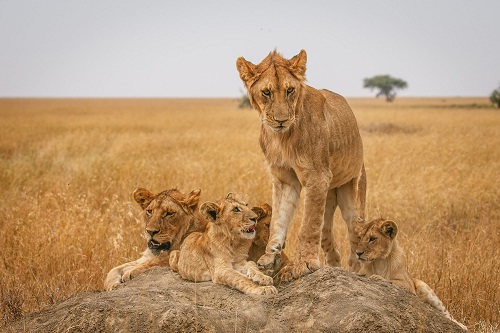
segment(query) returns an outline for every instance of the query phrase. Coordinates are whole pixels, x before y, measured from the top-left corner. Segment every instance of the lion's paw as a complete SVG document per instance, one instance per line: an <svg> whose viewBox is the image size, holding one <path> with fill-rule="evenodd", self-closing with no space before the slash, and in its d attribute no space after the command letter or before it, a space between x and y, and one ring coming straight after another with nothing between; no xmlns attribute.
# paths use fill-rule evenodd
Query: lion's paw
<svg viewBox="0 0 500 333"><path fill-rule="evenodd" d="M278 293L277 289L273 286L272 285L270 286L260 286L255 289L255 294L260 295L269 295L276 294Z"/></svg>
<svg viewBox="0 0 500 333"><path fill-rule="evenodd" d="M378 280L386 280L381 276L376 274L372 274L374 275L369 276L369 279Z"/></svg>
<svg viewBox="0 0 500 333"><path fill-rule="evenodd" d="M287 264L281 269L280 273L280 280L284 282L289 282L293 280L297 279L302 276L309 274L321 268L321 262L317 259L309 259L311 260L291 262Z"/></svg>
<svg viewBox="0 0 500 333"><path fill-rule="evenodd" d="M259 268L264 274L272 276L276 267L280 267L279 266L281 262L279 255L278 255L271 253L265 253L265 254L261 256L257 263Z"/></svg>
<svg viewBox="0 0 500 333"><path fill-rule="evenodd" d="M273 284L273 278L269 276L262 274L261 274L254 277L253 280L255 282L262 286L272 286Z"/></svg>
<svg viewBox="0 0 500 333"><path fill-rule="evenodd" d="M132 268L131 270L125 271L121 278L121 282L123 283L128 281L132 279L133 278L133 274L132 274L134 270Z"/></svg>

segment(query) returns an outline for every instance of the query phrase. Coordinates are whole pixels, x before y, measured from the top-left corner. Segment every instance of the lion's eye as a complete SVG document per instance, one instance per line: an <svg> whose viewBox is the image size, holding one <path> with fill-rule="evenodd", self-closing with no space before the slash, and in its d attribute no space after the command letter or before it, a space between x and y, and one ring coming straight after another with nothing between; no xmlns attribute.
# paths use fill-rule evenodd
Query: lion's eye
<svg viewBox="0 0 500 333"><path fill-rule="evenodd" d="M293 87L289 87L286 92L288 97L290 95L294 92L294 88Z"/></svg>
<svg viewBox="0 0 500 333"><path fill-rule="evenodd" d="M369 242L374 242L377 238L372 236L369 238Z"/></svg>
<svg viewBox="0 0 500 333"><path fill-rule="evenodd" d="M262 94L267 97L269 97L271 94L270 90L266 89L264 89L263 91L262 89Z"/></svg>
<svg viewBox="0 0 500 333"><path fill-rule="evenodd" d="M172 212L166 211L163 215L164 218L167 217L173 216L175 213L176 212Z"/></svg>
<svg viewBox="0 0 500 333"><path fill-rule="evenodd" d="M148 215L152 215L153 214L153 210L149 209L147 210L146 211L147 216Z"/></svg>
<svg viewBox="0 0 500 333"><path fill-rule="evenodd" d="M231 210L236 213L242 212L242 211L239 207L236 206Z"/></svg>

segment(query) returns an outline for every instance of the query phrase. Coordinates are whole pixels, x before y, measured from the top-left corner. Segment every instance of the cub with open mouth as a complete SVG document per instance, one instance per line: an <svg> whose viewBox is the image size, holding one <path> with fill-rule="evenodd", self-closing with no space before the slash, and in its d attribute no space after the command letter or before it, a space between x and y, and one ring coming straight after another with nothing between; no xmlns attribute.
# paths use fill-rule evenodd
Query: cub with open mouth
<svg viewBox="0 0 500 333"><path fill-rule="evenodd" d="M229 193L225 199L217 202L204 202L199 209L209 222L204 232L194 232L187 236L179 250L170 251L170 267L185 279L198 282L203 281L213 281L214 283L226 285L247 294L262 295L278 293L273 284L273 279L259 271L256 263L248 260L248 253L255 237L255 227L259 217L260 207L249 208L243 196Z"/></svg>

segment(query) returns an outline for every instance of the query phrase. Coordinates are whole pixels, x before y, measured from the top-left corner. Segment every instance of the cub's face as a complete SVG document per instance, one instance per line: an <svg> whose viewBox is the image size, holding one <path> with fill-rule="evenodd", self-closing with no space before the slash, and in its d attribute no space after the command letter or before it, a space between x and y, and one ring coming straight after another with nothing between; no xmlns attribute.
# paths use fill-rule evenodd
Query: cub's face
<svg viewBox="0 0 500 333"><path fill-rule="evenodd" d="M245 201L231 193L229 193L225 200L219 203L209 202L203 203L200 209L210 221L214 223L216 227L235 238L252 239L255 237L255 231L257 220L257 214L250 209Z"/></svg>
<svg viewBox="0 0 500 333"><path fill-rule="evenodd" d="M384 259L392 252L392 245L397 233L397 226L394 221L380 219L379 220L375 220L358 229L359 242L356 250L356 254L360 262L370 262L377 259Z"/></svg>
<svg viewBox="0 0 500 333"><path fill-rule="evenodd" d="M148 248L155 254L172 249L178 249L180 246L180 242L190 226L190 222L194 217L194 209L196 208L199 198L199 190L194 191L187 195L183 194L176 190L168 190L155 195L147 190L143 189L137 189L134 193L135 200L140 204L143 209L142 215L144 220L146 235L148 239Z"/></svg>
<svg viewBox="0 0 500 333"><path fill-rule="evenodd" d="M253 211L258 215L256 229L256 234L255 238L253 242L257 247L265 248L269 239L270 229L270 225L272 213L272 207L268 204L263 204L257 207L252 207L252 211Z"/></svg>
<svg viewBox="0 0 500 333"><path fill-rule="evenodd" d="M306 65L306 53L302 50L299 54L288 61L275 51L270 53L260 64L254 65L241 57L237 61L237 66L240 76L246 87L252 105L259 113L262 122L271 130L277 132L287 132L296 120L296 110L304 85Z"/></svg>

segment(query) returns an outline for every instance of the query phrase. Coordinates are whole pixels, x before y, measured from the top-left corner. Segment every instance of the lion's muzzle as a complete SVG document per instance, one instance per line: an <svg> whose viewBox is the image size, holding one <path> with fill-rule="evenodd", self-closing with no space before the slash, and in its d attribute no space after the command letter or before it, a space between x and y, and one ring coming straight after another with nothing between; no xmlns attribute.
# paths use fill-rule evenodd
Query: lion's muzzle
<svg viewBox="0 0 500 333"><path fill-rule="evenodd" d="M154 240L155 239L150 239L148 243L148 248L152 250L156 250L163 251L169 250L171 246L171 242L159 243Z"/></svg>

